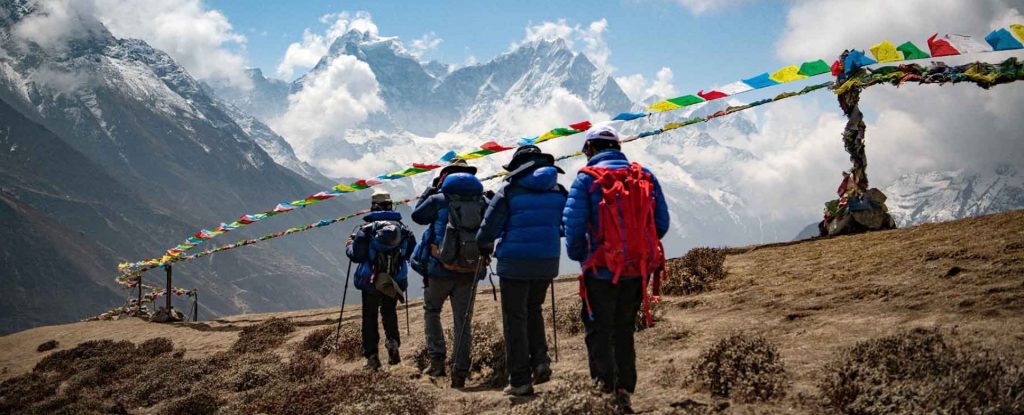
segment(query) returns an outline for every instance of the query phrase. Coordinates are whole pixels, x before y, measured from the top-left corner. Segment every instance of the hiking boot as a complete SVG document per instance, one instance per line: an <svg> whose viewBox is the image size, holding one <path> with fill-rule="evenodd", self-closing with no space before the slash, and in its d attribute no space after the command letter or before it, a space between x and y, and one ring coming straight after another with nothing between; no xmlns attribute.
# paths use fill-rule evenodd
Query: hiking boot
<svg viewBox="0 0 1024 415"><path fill-rule="evenodd" d="M363 369L371 371L376 371L380 369L381 363L377 355L372 355L368 357L367 356L365 366L364 364Z"/></svg>
<svg viewBox="0 0 1024 415"><path fill-rule="evenodd" d="M631 406L631 400L630 393L624 389L620 388L615 392L614 400L614 404L622 413L627 414L633 414L634 412Z"/></svg>
<svg viewBox="0 0 1024 415"><path fill-rule="evenodd" d="M401 359L399 351L399 345L397 341L393 339L389 339L385 341L385 347L388 352L388 365L396 365L400 363Z"/></svg>
<svg viewBox="0 0 1024 415"><path fill-rule="evenodd" d="M516 396L528 396L534 394L533 384L524 384L526 385L517 386L507 385L503 390L504 395Z"/></svg>
<svg viewBox="0 0 1024 415"><path fill-rule="evenodd" d="M532 374L533 380L533 384L538 385L548 382L550 380L552 373L551 367L547 363L543 363L536 366L533 370Z"/></svg>
<svg viewBox="0 0 1024 415"><path fill-rule="evenodd" d="M465 387L466 378L466 374L457 373L453 371L451 379L451 387L455 389L461 389Z"/></svg>
<svg viewBox="0 0 1024 415"><path fill-rule="evenodd" d="M428 367L424 372L427 376L434 377L442 377L446 376L446 370L444 360L431 360Z"/></svg>

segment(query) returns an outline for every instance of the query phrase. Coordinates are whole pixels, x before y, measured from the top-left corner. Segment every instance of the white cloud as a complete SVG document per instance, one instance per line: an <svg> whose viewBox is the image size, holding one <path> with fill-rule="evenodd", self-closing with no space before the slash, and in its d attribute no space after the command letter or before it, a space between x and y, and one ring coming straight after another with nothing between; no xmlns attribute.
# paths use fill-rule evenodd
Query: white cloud
<svg viewBox="0 0 1024 415"><path fill-rule="evenodd" d="M317 146L340 136L347 130L366 120L370 113L383 110L385 105L379 94L379 87L373 72L366 63L346 54L334 58L326 68L311 75L306 80L302 90L289 96L289 105L287 111L281 116L270 121L270 125L292 145L298 157L311 162L316 165L318 161L316 154Z"/></svg>
<svg viewBox="0 0 1024 415"><path fill-rule="evenodd" d="M521 42L513 43L510 50L522 44L541 40L552 41L559 39L564 40L569 48L576 50L577 42L582 44L582 52L598 67L608 73L614 72L615 68L609 62L611 51L604 37L608 27L608 22L604 18L592 22L584 27L579 24L569 25L564 17L555 22L547 21L537 24L530 24L525 29L525 36Z"/></svg>
<svg viewBox="0 0 1024 415"><path fill-rule="evenodd" d="M439 37L433 32L429 32L419 38L415 39L410 43L409 52L418 59L422 57L423 54L440 46L443 41L443 39Z"/></svg>
<svg viewBox="0 0 1024 415"><path fill-rule="evenodd" d="M49 0L36 2L37 10L23 19L12 30L13 34L21 40L33 42L44 48L62 50L66 48L68 40L86 37L92 32L102 30L94 19L95 7L91 2L85 1L59 0Z"/></svg>
<svg viewBox="0 0 1024 415"><path fill-rule="evenodd" d="M236 32L227 18L219 11L207 8L201 0L166 1L162 0L94 0L96 16L117 37L142 39L154 47L165 52L197 78L223 80L237 86L248 87L251 81L243 72L247 61L244 55L246 37Z"/></svg>
<svg viewBox="0 0 1024 415"><path fill-rule="evenodd" d="M679 94L673 83L673 73L671 69L667 67L663 67L657 72L654 80L649 81L641 74L636 74L614 78L626 94L634 101L641 102L651 97L659 99L674 97Z"/></svg>
<svg viewBox="0 0 1024 415"><path fill-rule="evenodd" d="M282 78L291 79L297 69L307 69L315 66L328 51L331 43L337 38L352 30L377 35L379 31L370 14L364 11L358 11L354 14L345 11L336 13L325 14L319 19L321 23L327 25L322 34L314 32L311 28L305 28L301 42L294 42L289 45L277 69L277 74Z"/></svg>
<svg viewBox="0 0 1024 415"><path fill-rule="evenodd" d="M897 44L910 40L922 48L927 48L926 39L936 32L947 33L972 34L979 40L991 30L1010 21L1020 22L1020 1L1013 6L1000 0L965 1L961 0L832 0L827 2L803 0L796 3L787 13L787 25L776 45L778 56L787 61L798 62L813 59L831 59L847 48L865 49L883 40L889 40Z"/></svg>

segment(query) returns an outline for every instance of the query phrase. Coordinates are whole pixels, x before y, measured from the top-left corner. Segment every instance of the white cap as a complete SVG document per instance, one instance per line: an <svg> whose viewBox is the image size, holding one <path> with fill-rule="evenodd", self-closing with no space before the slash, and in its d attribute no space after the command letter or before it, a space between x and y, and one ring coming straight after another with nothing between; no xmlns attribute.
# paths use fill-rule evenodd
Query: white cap
<svg viewBox="0 0 1024 415"><path fill-rule="evenodd" d="M376 188L371 198L371 203L378 203L387 201L391 201L390 193L382 189Z"/></svg>
<svg viewBox="0 0 1024 415"><path fill-rule="evenodd" d="M620 141L617 131L612 127L608 125L599 125L601 126L596 126L586 131L585 136L586 140L604 140L618 142Z"/></svg>

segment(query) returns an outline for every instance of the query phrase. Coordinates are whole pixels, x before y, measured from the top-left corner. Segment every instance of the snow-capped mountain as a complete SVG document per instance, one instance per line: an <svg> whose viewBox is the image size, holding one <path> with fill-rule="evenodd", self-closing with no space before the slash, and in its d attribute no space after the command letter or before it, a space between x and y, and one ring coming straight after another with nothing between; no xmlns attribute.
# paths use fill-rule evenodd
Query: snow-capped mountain
<svg viewBox="0 0 1024 415"><path fill-rule="evenodd" d="M927 222L937 222L1024 208L1024 177L1015 168L1004 166L987 173L958 170L904 175L882 190L888 197L887 205L898 226L906 226Z"/></svg>
<svg viewBox="0 0 1024 415"><path fill-rule="evenodd" d="M292 153L288 145L275 135L258 135L265 126L257 121L236 123L244 117L216 99L168 55L139 40L114 38L98 20L75 14L66 24L67 33L43 32L44 38L28 36L19 24L40 16L31 1L0 0L0 181L0 215L5 226L0 227L0 273L4 291L17 294L0 296L0 333L87 317L123 302L124 291L113 282L118 261L151 258L204 227L215 226L242 213L263 211L286 198L302 197L323 188L277 163L262 146L278 145L283 155ZM204 316L334 305L341 287L338 271L345 264L340 243L348 230L332 229L249 248L247 255L224 254L202 261L203 265L176 264L175 285L207 292L199 306ZM358 208L352 198L322 209L318 206L223 236L197 249L273 231ZM146 282L157 283L161 277L149 272Z"/></svg>

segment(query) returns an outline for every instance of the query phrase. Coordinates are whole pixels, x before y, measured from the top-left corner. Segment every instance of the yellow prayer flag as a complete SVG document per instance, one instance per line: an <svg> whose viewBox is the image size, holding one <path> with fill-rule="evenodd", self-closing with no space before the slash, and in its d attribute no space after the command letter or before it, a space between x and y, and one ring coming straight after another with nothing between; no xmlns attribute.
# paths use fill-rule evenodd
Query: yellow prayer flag
<svg viewBox="0 0 1024 415"><path fill-rule="evenodd" d="M354 192L358 189L356 189L347 185L341 184L337 184L331 189L344 193Z"/></svg>
<svg viewBox="0 0 1024 415"><path fill-rule="evenodd" d="M1010 32L1021 42L1024 43L1024 25L1020 24L1011 24L1009 28Z"/></svg>
<svg viewBox="0 0 1024 415"><path fill-rule="evenodd" d="M671 110L682 107L678 105L665 100L658 102L649 106L648 109L657 112L662 112Z"/></svg>
<svg viewBox="0 0 1024 415"><path fill-rule="evenodd" d="M469 153L465 153L459 154L455 157L465 160L470 160L479 158L483 157L483 155L475 152L471 152Z"/></svg>
<svg viewBox="0 0 1024 415"><path fill-rule="evenodd" d="M891 62L903 60L902 56L896 48L894 44L886 40L885 40L880 43L872 46L870 50L876 60L880 63Z"/></svg>
<svg viewBox="0 0 1024 415"><path fill-rule="evenodd" d="M672 122L665 124L662 128L663 131L667 131L679 128L683 126L684 124L680 122Z"/></svg>
<svg viewBox="0 0 1024 415"><path fill-rule="evenodd" d="M559 136L555 134L551 131L548 131L542 135L537 138L534 142L534 143L538 143L546 141L554 138L559 137Z"/></svg>
<svg viewBox="0 0 1024 415"><path fill-rule="evenodd" d="M808 77L799 73L800 69L797 65L791 65L783 68L770 75L769 79L779 83L786 83L806 78Z"/></svg>

